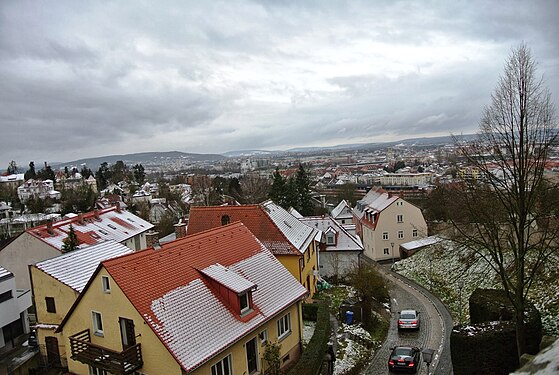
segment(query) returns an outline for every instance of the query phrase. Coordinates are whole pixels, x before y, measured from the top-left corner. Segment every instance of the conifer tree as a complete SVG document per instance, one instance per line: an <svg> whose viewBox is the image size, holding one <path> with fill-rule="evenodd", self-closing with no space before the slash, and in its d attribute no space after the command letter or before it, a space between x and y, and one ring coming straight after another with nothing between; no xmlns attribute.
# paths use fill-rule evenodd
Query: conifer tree
<svg viewBox="0 0 559 375"><path fill-rule="evenodd" d="M78 247L79 243L79 241L75 232L72 225L70 225L68 235L63 241L63 244L61 249L63 253L67 253L68 252L73 251Z"/></svg>

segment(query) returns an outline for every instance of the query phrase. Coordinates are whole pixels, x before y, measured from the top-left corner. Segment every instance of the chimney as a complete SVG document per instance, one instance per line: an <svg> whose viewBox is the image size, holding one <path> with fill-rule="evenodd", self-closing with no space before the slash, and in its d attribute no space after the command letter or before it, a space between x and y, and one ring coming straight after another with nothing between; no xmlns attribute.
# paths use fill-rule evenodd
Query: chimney
<svg viewBox="0 0 559 375"><path fill-rule="evenodd" d="M100 220L100 218L98 209L94 209L94 212L93 210L95 220Z"/></svg>
<svg viewBox="0 0 559 375"><path fill-rule="evenodd" d="M78 217L78 224L80 225L84 225L85 223L83 214L79 214Z"/></svg>
<svg viewBox="0 0 559 375"><path fill-rule="evenodd" d="M177 239L186 237L186 223L182 222L182 220L178 222L180 223L174 225L176 238Z"/></svg>
<svg viewBox="0 0 559 375"><path fill-rule="evenodd" d="M153 247L155 248L156 247L156 243L159 244L158 232L151 230L147 232L146 233L146 247L148 248Z"/></svg>
<svg viewBox="0 0 559 375"><path fill-rule="evenodd" d="M54 233L52 225L52 220L48 220L46 223L47 229L47 233L51 235L55 234Z"/></svg>
<svg viewBox="0 0 559 375"><path fill-rule="evenodd" d="M116 212L120 213L122 212L121 209L120 202L116 202Z"/></svg>

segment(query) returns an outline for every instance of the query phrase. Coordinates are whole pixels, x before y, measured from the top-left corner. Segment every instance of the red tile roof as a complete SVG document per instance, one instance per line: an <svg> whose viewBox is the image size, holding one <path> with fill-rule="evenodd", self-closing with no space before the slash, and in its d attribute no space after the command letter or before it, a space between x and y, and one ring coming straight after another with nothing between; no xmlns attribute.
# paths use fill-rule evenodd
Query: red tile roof
<svg viewBox="0 0 559 375"><path fill-rule="evenodd" d="M149 249L104 261L102 265L185 371L191 371L237 341L241 337L254 330L306 295L306 290L257 239L242 223L234 223L209 231L203 232L163 244L159 250ZM245 278L247 283L252 283L258 287L253 293L254 311L247 319L239 319L210 285L210 280L204 275L218 264L237 274L236 278Z"/></svg>
<svg viewBox="0 0 559 375"><path fill-rule="evenodd" d="M241 206L195 206L191 207L187 231L187 236L194 234L213 228L222 226L222 216L228 215L230 222L241 221L270 251L276 255L302 255L299 251L287 238L267 214L262 206L258 205L243 205Z"/></svg>

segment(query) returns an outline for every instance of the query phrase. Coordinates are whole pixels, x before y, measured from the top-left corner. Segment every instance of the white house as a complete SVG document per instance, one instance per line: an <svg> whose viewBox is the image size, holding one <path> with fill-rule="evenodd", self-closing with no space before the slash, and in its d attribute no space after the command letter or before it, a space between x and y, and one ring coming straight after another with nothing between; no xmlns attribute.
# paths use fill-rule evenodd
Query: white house
<svg viewBox="0 0 559 375"><path fill-rule="evenodd" d="M8 270L0 266L0 354L13 348L18 342L18 338L22 335L29 332L29 327L27 309L32 306L31 292L17 289L14 275Z"/></svg>

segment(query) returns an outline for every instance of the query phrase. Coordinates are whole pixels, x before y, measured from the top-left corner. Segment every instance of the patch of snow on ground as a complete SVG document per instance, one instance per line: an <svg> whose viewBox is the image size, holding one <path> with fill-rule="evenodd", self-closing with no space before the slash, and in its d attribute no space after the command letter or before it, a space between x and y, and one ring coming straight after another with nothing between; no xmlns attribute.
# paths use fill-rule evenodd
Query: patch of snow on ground
<svg viewBox="0 0 559 375"><path fill-rule="evenodd" d="M370 351L364 344L370 344L374 341L371 338L370 334L359 325L348 325L342 323L338 330L337 337L337 343L338 341L336 357L337 359L334 365L334 375L342 375L357 364L361 360L369 355Z"/></svg>
<svg viewBox="0 0 559 375"><path fill-rule="evenodd" d="M534 371L535 370L528 370L528 372L524 371L524 367L519 371L513 373L510 375L556 375L559 371L559 340L556 340L552 345L545 349L535 357L532 364L528 364L526 367L530 368L534 366L542 367Z"/></svg>
<svg viewBox="0 0 559 375"><path fill-rule="evenodd" d="M312 337L316 326L316 322L310 321L304 321L303 324L304 324L303 331L303 337L302 342L303 346L306 346Z"/></svg>

